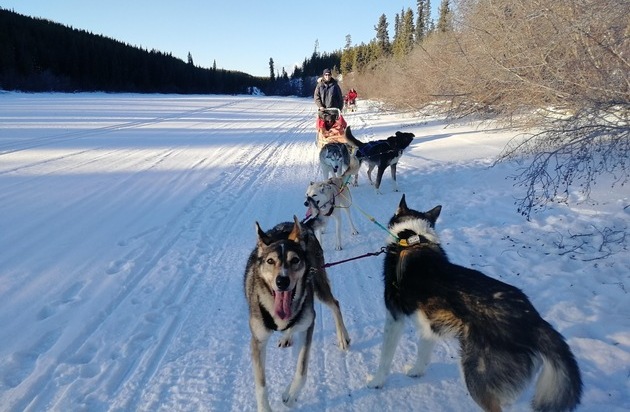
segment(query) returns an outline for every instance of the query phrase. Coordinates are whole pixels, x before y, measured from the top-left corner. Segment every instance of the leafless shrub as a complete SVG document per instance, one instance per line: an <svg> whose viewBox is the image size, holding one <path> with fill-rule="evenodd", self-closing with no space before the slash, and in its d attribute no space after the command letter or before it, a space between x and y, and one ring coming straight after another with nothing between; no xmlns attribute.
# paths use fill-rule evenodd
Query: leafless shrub
<svg viewBox="0 0 630 412"><path fill-rule="evenodd" d="M517 200L518 210L529 219L531 212L544 208L550 202L568 202L571 189L577 188L587 199L598 177L605 174L612 177L611 186L625 186L628 182L630 143L630 122L628 110L615 113L593 109L583 109L582 112L548 121L542 131L517 138L506 146L498 161L525 159L527 163L513 178L519 185L525 188L524 196Z"/></svg>
<svg viewBox="0 0 630 412"><path fill-rule="evenodd" d="M627 0L574 0L566 2L552 0L459 0L454 15L454 30L446 33L433 33L405 59L383 61L355 77L358 90L365 90L364 94L403 108L418 109L437 102L451 118L470 116L499 120L515 126L538 131L510 143L498 161L519 158L531 161L514 180L527 189L518 206L526 217L551 201L567 201L570 188L576 187L587 196L598 176L604 173L613 174L616 185L628 182L630 134L630 5Z"/></svg>

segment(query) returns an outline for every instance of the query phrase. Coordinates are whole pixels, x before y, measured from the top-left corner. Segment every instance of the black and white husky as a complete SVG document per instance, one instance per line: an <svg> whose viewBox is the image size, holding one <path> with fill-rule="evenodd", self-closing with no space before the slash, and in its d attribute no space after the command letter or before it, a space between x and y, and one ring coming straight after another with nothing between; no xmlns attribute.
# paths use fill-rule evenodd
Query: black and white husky
<svg viewBox="0 0 630 412"><path fill-rule="evenodd" d="M256 221L257 244L247 261L244 279L244 289L249 308L249 322L251 333L251 351L258 411L270 411L265 374L266 347L269 338L276 330L283 333L279 343L280 348L290 346L295 342L298 355L296 369L292 380L282 395L282 399L285 405L292 407L305 383L315 318L314 301L315 296L332 310L336 326L337 342L340 348L344 350L348 348L350 341L341 313L338 301L334 298L324 266L324 254L310 227L300 224L294 216L294 222L281 223L265 233Z"/></svg>
<svg viewBox="0 0 630 412"><path fill-rule="evenodd" d="M308 207L305 222L309 222L319 242L323 245L322 236L328 222L329 218L334 218L336 223L336 235L335 250L342 250L341 231L342 222L341 213L344 211L351 229L351 235L357 235L358 232L354 224L350 210L351 202L350 193L344 177L333 177L327 180L316 182L310 182L306 190L305 197L306 199L304 205Z"/></svg>
<svg viewBox="0 0 630 412"><path fill-rule="evenodd" d="M450 263L433 228L442 208L438 206L425 213L408 208L404 194L397 209L389 224L389 231L399 239L390 238L384 263L384 297L387 310L383 345L378 370L367 386L374 388L382 387L390 370L395 350L402 332L405 318L412 317L420 335L416 362L409 372L409 376L422 376L429 362L432 349L438 338L455 337L460 343L461 365L464 379L471 397L483 410L496 412L516 398L540 369L532 406L535 411L571 411L579 404L582 392L582 382L577 362L561 334L542 318L522 291L474 270Z"/></svg>
<svg viewBox="0 0 630 412"><path fill-rule="evenodd" d="M345 137L349 144L356 147L355 155L360 164L367 163L368 167L367 173L370 184L374 185L377 193L380 194L380 188L382 177L387 167L390 168L394 191L398 191L396 171L398 162L404 151L411 143L415 137L413 133L397 131L394 135L384 139L367 142L360 142L352 133L350 127L347 127L345 131ZM376 178L373 182L371 174L374 168L378 168Z"/></svg>

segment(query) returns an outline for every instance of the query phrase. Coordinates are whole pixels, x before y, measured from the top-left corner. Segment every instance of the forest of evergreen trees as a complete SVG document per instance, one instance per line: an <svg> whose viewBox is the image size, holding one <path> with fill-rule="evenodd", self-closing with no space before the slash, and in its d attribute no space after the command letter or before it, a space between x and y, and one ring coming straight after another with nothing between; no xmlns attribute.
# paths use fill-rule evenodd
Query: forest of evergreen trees
<svg viewBox="0 0 630 412"><path fill-rule="evenodd" d="M157 93L212 93L223 94L250 93L254 90L259 90L268 95L290 95L311 96L317 80L324 68L332 68L335 75L361 71L383 57L406 55L412 48L411 42L419 42L432 28L429 0L418 0L418 18L414 24L412 9L403 10L396 16L393 42L389 41L388 24L384 14L378 22L375 38L367 45L352 46L348 33L346 48L330 52L319 52L317 42L313 53L303 61L302 65L294 67L290 77L283 68L279 74L270 58L270 77L255 77L242 72L213 68L195 67L190 53L186 62L162 51L147 50L83 30L71 28L48 20L29 17L0 8L0 89L35 92L52 91L66 92L90 91Z"/></svg>
<svg viewBox="0 0 630 412"><path fill-rule="evenodd" d="M47 20L28 17L0 8L0 89L38 92L43 91L88 91L166 93L245 93L253 87L266 89L270 79L254 77L245 73L214 68L210 69L200 68L162 52L134 47L106 37L67 27Z"/></svg>
<svg viewBox="0 0 630 412"><path fill-rule="evenodd" d="M302 67L296 67L290 77L285 71L280 75L276 75L272 58L270 62L270 77L256 77L242 72L195 66L190 55L187 62L160 51L146 50L82 30L71 28L48 20L29 17L0 8L0 89L35 92L54 91L63 92L88 91L158 93L204 93L223 94L250 93L257 89L269 95L311 95L318 75L327 67L339 67L341 52L325 53L313 52L311 57L305 59Z"/></svg>

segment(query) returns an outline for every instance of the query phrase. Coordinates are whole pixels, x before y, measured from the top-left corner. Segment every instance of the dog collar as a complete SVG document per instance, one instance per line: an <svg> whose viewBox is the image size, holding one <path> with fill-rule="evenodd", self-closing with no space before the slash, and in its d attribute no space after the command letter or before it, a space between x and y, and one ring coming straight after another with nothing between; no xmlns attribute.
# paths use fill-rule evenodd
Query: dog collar
<svg viewBox="0 0 630 412"><path fill-rule="evenodd" d="M420 242L420 238L418 235L414 235L406 239L400 239L398 242L399 245L405 247L413 246L413 245L421 243Z"/></svg>
<svg viewBox="0 0 630 412"><path fill-rule="evenodd" d="M398 244L401 246L406 247L410 247L418 245L425 243L429 243L427 241L423 241L422 237L416 234L406 239L399 239Z"/></svg>

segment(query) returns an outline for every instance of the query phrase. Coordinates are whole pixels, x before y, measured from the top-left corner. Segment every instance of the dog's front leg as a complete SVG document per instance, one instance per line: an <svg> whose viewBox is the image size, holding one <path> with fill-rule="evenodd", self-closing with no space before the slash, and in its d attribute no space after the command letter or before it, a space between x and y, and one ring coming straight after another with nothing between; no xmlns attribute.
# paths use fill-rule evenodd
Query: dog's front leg
<svg viewBox="0 0 630 412"><path fill-rule="evenodd" d="M293 406L306 381L310 349L312 343L312 339L314 327L314 320L306 331L298 333L296 337L299 342L299 351L295 373L292 382L287 388L282 397L284 404L289 407Z"/></svg>
<svg viewBox="0 0 630 412"><path fill-rule="evenodd" d="M397 320L396 320L388 310L385 324L383 342L378 370L374 376L368 381L368 387L373 388L382 388L386 378L390 371L395 351L403 331L404 323L404 318L401 314Z"/></svg>
<svg viewBox="0 0 630 412"><path fill-rule="evenodd" d="M251 352L253 365L257 406L258 412L271 412L271 409L268 398L268 392L266 386L265 370L266 352L266 346L268 341L268 337L261 341L254 337L251 338Z"/></svg>

